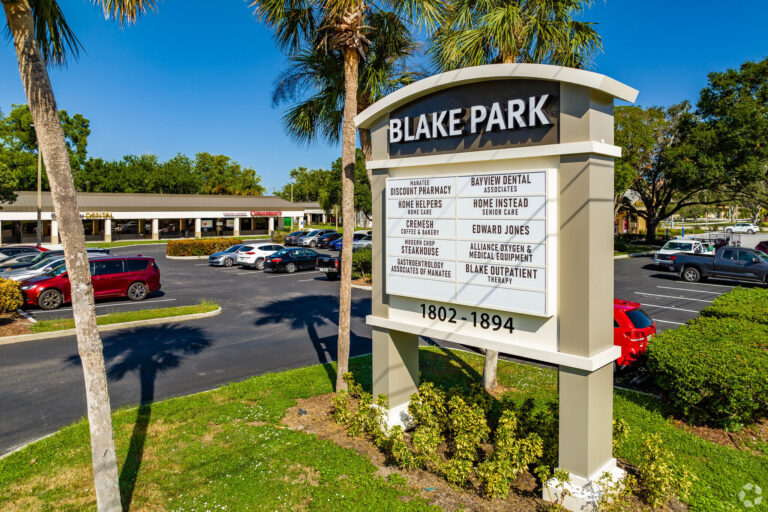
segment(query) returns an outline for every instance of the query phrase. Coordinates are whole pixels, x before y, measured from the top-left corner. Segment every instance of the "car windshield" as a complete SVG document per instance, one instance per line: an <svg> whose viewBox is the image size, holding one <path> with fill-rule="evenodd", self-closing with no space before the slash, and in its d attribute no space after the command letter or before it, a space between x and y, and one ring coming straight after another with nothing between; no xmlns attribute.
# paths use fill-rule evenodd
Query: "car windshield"
<svg viewBox="0 0 768 512"><path fill-rule="evenodd" d="M59 265L54 267L46 272L46 275L53 276L58 276L66 272L66 266L65 264L61 264Z"/></svg>
<svg viewBox="0 0 768 512"><path fill-rule="evenodd" d="M41 252L41 253L34 257L31 261L32 264L34 264L41 261L41 260L46 259L50 256L51 253L47 252Z"/></svg>
<svg viewBox="0 0 768 512"><path fill-rule="evenodd" d="M362 239L364 240L372 240L372 235L367 235L367 236Z"/></svg>
<svg viewBox="0 0 768 512"><path fill-rule="evenodd" d="M238 251L242 246L241 244L237 244L239 245L234 245L230 247L223 252L227 253L230 253Z"/></svg>
<svg viewBox="0 0 768 512"><path fill-rule="evenodd" d="M52 263L52 261L48 259L41 261L29 267L30 270L37 270L43 268L44 268ZM62 263L60 262L64 260L58 260L58 263Z"/></svg>
<svg viewBox="0 0 768 512"><path fill-rule="evenodd" d="M671 250L688 251L692 250L692 243L678 242L670 241L662 248L666 250Z"/></svg>
<svg viewBox="0 0 768 512"><path fill-rule="evenodd" d="M311 237L316 236L321 233L321 230L313 230L306 235L307 237Z"/></svg>
<svg viewBox="0 0 768 512"><path fill-rule="evenodd" d="M275 252L277 253L272 254L272 257L281 257L285 256L289 254L289 250L284 249L282 250Z"/></svg>
<svg viewBox="0 0 768 512"><path fill-rule="evenodd" d="M649 327L653 325L653 321L641 308L626 311L626 314L635 328L639 329L643 329Z"/></svg>
<svg viewBox="0 0 768 512"><path fill-rule="evenodd" d="M756 255L766 263L768 263L768 254L766 254L760 251L756 251Z"/></svg>

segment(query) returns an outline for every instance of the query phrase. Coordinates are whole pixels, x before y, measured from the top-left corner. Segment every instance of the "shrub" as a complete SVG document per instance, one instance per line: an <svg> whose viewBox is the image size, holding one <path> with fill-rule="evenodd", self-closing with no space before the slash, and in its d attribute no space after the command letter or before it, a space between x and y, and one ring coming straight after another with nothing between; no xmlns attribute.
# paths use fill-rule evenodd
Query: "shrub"
<svg viewBox="0 0 768 512"><path fill-rule="evenodd" d="M170 256L202 256L211 254L215 252L222 251L233 245L243 243L243 238L205 238L201 239L175 240L167 242L166 253Z"/></svg>
<svg viewBox="0 0 768 512"><path fill-rule="evenodd" d="M483 488L484 493L491 499L504 498L508 495L512 483L522 471L542 456L543 450L543 444L541 438L534 433L523 439L517 437L517 419L513 411L505 410L500 417L494 440L494 449L489 459L479 465L477 469L477 474Z"/></svg>
<svg viewBox="0 0 768 512"><path fill-rule="evenodd" d="M706 308L701 312L702 316L725 318L740 318L759 323L768 324L768 289L762 288L747 288L737 287L726 293L721 295L714 300L711 305Z"/></svg>
<svg viewBox="0 0 768 512"><path fill-rule="evenodd" d="M280 244L284 244L286 236L290 233L288 231L280 230L277 231L274 231L271 238L273 243Z"/></svg>
<svg viewBox="0 0 768 512"><path fill-rule="evenodd" d="M648 365L654 377L656 385L666 393L675 412L690 421L729 426L752 422L768 415L768 344L768 325L756 323L734 318L700 318L687 325L664 331L650 342L648 348Z"/></svg>
<svg viewBox="0 0 768 512"><path fill-rule="evenodd" d="M644 499L653 509L657 509L669 501L673 495L679 494L685 499L692 486L695 477L682 467L678 466L671 451L664 446L661 436L657 434L643 435L643 445L639 453L638 476L638 481L642 487L642 495Z"/></svg>
<svg viewBox="0 0 768 512"><path fill-rule="evenodd" d="M448 408L450 412L448 419L449 443L453 457L471 462L477 460L480 445L486 441L490 432L484 413L479 406L465 402L460 396L456 395L448 401Z"/></svg>
<svg viewBox="0 0 768 512"><path fill-rule="evenodd" d="M372 273L372 249L361 249L353 253L352 260L352 268L353 278L362 278Z"/></svg>
<svg viewBox="0 0 768 512"><path fill-rule="evenodd" d="M351 413L349 409L349 393L345 390L340 390L333 396L332 401L333 406L332 419L338 424L344 426L348 424L351 417Z"/></svg>
<svg viewBox="0 0 768 512"><path fill-rule="evenodd" d="M20 283L12 280L0 278L0 312L7 313L12 312L23 305L23 297L20 288Z"/></svg>

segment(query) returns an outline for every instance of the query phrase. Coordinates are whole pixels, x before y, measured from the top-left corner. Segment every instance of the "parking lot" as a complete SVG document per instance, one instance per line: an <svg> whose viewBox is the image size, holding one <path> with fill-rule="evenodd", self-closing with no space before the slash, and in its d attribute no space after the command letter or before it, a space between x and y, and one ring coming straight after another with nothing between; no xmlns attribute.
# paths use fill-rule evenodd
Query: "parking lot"
<svg viewBox="0 0 768 512"><path fill-rule="evenodd" d="M712 279L697 283L690 283L680 280L675 273L655 267L650 257L640 257L615 261L614 278L614 297L641 303L644 309L656 322L658 331L679 326L694 318L718 296L737 286L751 287L761 285L748 282L737 282L728 280Z"/></svg>
<svg viewBox="0 0 768 512"><path fill-rule="evenodd" d="M142 327L104 333L103 340L113 407L198 392L255 375L336 360L339 281L328 281L321 272L305 271L289 274L208 266L205 260L167 260L164 244L114 248L112 254L122 256L142 255L156 258L161 274L162 290L141 303L119 299L97 302L97 315L112 312L194 304L207 297L223 307L219 316L175 324ZM74 336L0 346L0 408L5 414L0 426L0 453L66 425L86 413L82 377ZM714 280L695 284L680 282L675 274L654 268L650 257L615 260L615 297L639 302L657 323L658 330L675 327L694 317L716 297L737 285L733 282ZM366 354L371 352L371 328L363 321L371 309L370 291L352 289L351 356ZM30 309L31 314L38 319L72 316L70 307L51 312Z"/></svg>

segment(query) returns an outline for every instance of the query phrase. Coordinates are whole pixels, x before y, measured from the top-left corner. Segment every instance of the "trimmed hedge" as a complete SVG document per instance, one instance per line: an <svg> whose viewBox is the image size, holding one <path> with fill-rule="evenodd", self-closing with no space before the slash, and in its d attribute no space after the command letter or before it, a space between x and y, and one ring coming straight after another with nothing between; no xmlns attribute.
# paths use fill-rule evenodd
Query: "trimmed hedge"
<svg viewBox="0 0 768 512"><path fill-rule="evenodd" d="M215 252L222 251L233 245L243 243L243 238L205 238L201 239L174 240L167 242L166 254L170 256L200 256L209 255Z"/></svg>
<svg viewBox="0 0 768 512"><path fill-rule="evenodd" d="M352 268L353 278L362 278L372 274L372 250L369 248L364 248L354 252L352 258Z"/></svg>
<svg viewBox="0 0 768 512"><path fill-rule="evenodd" d="M704 316L723 318L741 318L747 320L764 324L768 324L768 289L762 288L746 288L738 287L718 297L711 304L700 313Z"/></svg>
<svg viewBox="0 0 768 512"><path fill-rule="evenodd" d="M23 305L23 297L20 288L20 283L12 280L0 278L0 313L7 313L12 312Z"/></svg>
<svg viewBox="0 0 768 512"><path fill-rule="evenodd" d="M648 366L658 387L666 394L675 413L694 423L702 423L720 426L732 426L752 422L768 416L768 325L751 322L743 319L703 317L695 320L687 325L664 331L656 336L648 345Z"/></svg>
<svg viewBox="0 0 768 512"><path fill-rule="evenodd" d="M277 230L272 233L271 239L273 243L280 244L284 244L286 236L291 233L287 232L289 231L281 230Z"/></svg>

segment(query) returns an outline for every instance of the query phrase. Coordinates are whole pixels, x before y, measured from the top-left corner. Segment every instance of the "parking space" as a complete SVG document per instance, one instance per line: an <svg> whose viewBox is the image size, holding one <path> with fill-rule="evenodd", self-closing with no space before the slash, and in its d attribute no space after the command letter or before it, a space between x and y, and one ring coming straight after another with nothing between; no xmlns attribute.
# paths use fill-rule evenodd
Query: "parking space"
<svg viewBox="0 0 768 512"><path fill-rule="evenodd" d="M96 306L97 316L115 312L171 307L196 304L202 299L210 299L220 304L231 299L237 300L240 295L244 299L254 297L254 293L263 298L275 298L286 295L319 291L323 292L338 288L338 282L329 282L323 273L315 271L300 271L292 274L243 269L239 267L211 267L205 260L172 260L165 257L165 245L147 245L112 249L111 254L117 256L133 256L140 255L155 258L160 269L162 289L143 301L135 302L123 298L97 301ZM47 312L38 308L29 308L28 313L37 320L72 317L72 309L69 306ZM314 281L318 282L320 286L313 286ZM320 254L329 251L318 250Z"/></svg>
<svg viewBox="0 0 768 512"><path fill-rule="evenodd" d="M633 301L642 304L643 308L657 323L657 331L682 325L695 317L718 296L737 286L751 287L760 286L753 283L713 279L697 283L688 283L678 279L675 273L656 268L649 257L615 260L614 281L615 298Z"/></svg>

